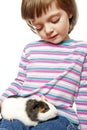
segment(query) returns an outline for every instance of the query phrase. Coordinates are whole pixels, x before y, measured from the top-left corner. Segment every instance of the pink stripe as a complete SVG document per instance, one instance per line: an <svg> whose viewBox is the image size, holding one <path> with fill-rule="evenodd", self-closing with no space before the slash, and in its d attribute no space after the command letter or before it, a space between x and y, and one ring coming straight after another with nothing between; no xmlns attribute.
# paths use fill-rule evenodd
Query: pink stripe
<svg viewBox="0 0 87 130"><path fill-rule="evenodd" d="M54 87L51 89L59 91L62 92L60 91L68 93L68 94L72 94L74 93L67 90L65 90L62 88ZM42 86L44 87L40 87L44 89L45 88L49 90L50 88L50 86Z"/></svg>
<svg viewBox="0 0 87 130"><path fill-rule="evenodd" d="M87 112L83 111L84 112L78 112L78 114L83 115L85 115L86 114L87 116Z"/></svg>
<svg viewBox="0 0 87 130"><path fill-rule="evenodd" d="M46 59L43 60L41 59L41 60L38 60L36 59L36 60L30 60L29 64L31 62L32 64L34 62L37 63L37 62L42 62L43 64L45 61L46 63L50 63L51 62L51 63L55 63L56 62L57 64L60 63L60 64L65 64L66 63L72 64L72 61L69 61L69 60L66 61L66 60L61 61L61 60L56 61L57 59L54 58L53 59L46 60ZM54 60L53 60L54 59Z"/></svg>
<svg viewBox="0 0 87 130"><path fill-rule="evenodd" d="M84 94L80 94L78 95L83 97L82 98L87 96L87 94L85 93Z"/></svg>
<svg viewBox="0 0 87 130"><path fill-rule="evenodd" d="M28 72L36 72L39 73L37 72L44 73L63 73L65 71L61 70L28 70Z"/></svg>
<svg viewBox="0 0 87 130"><path fill-rule="evenodd" d="M80 124L85 125L87 125L87 121L83 122L80 122ZM81 129L83 130L87 130L87 128L83 128L85 129Z"/></svg>
<svg viewBox="0 0 87 130"><path fill-rule="evenodd" d="M28 79L25 81L29 82L33 82L40 83L38 82L43 83L47 83L51 80L38 80Z"/></svg>
<svg viewBox="0 0 87 130"><path fill-rule="evenodd" d="M61 91L64 92L68 93L69 94L74 94L74 93L67 90L65 90L61 88L55 88L55 87L52 89L60 91L61 93Z"/></svg>
<svg viewBox="0 0 87 130"><path fill-rule="evenodd" d="M76 85L77 87L77 83L74 82L67 79L64 79L63 77L62 83L64 81L73 85Z"/></svg>
<svg viewBox="0 0 87 130"><path fill-rule="evenodd" d="M16 89L21 90L20 86L16 84L12 83L12 85L13 87L11 88L16 87L13 89Z"/></svg>
<svg viewBox="0 0 87 130"><path fill-rule="evenodd" d="M85 77L81 78L81 80L83 80L87 81L87 77L83 78ZM87 73L87 71L84 71L84 73Z"/></svg>
<svg viewBox="0 0 87 130"><path fill-rule="evenodd" d="M31 63L57 63L58 65L58 61L54 60L33 60L29 61L29 65Z"/></svg>
<svg viewBox="0 0 87 130"><path fill-rule="evenodd" d="M23 86L22 90L29 92L32 92L33 91L32 88L24 88Z"/></svg>
<svg viewBox="0 0 87 130"><path fill-rule="evenodd" d="M83 102L85 101L81 102L78 102L75 104L80 105L85 105L83 106L87 105L87 102Z"/></svg>
<svg viewBox="0 0 87 130"><path fill-rule="evenodd" d="M23 62L28 62L28 60L26 59L22 59Z"/></svg>
<svg viewBox="0 0 87 130"><path fill-rule="evenodd" d="M71 111L66 112L68 111L62 111L65 113L69 115L71 115L75 118L76 117L77 119L77 115L74 113L71 112L73 111L69 112ZM61 106L61 108L62 108L62 107Z"/></svg>
<svg viewBox="0 0 87 130"><path fill-rule="evenodd" d="M39 45L39 41L38 43L33 43L28 45L26 48L27 49L34 47L42 47L40 46L45 47L52 47L53 48L54 47L55 49L55 45L54 44L44 43L40 43ZM71 48L68 46L58 46L56 47L61 49L62 48L66 49L64 48ZM72 48L73 48L73 47L72 46Z"/></svg>
<svg viewBox="0 0 87 130"><path fill-rule="evenodd" d="M77 85L78 84L74 82L67 79L63 79L62 81L64 81L73 85Z"/></svg>
<svg viewBox="0 0 87 130"><path fill-rule="evenodd" d="M23 78L24 78L27 77L22 74L19 74L17 75Z"/></svg>
<svg viewBox="0 0 87 130"><path fill-rule="evenodd" d="M8 90L10 89L7 90L15 95L17 91L16 92L12 90Z"/></svg>
<svg viewBox="0 0 87 130"><path fill-rule="evenodd" d="M79 55L84 57L86 55L82 53L81 54L77 52L73 52L74 55L76 55L74 56Z"/></svg>
<svg viewBox="0 0 87 130"><path fill-rule="evenodd" d="M54 53L50 52L44 52L46 51L39 52L39 50L37 54L37 52L32 52L27 55L28 58L30 55L31 54L36 54L37 55L42 54L47 55L45 54L52 56L56 55L59 56L57 55L62 56L67 56L69 54L65 54L61 53L63 54L58 54L58 52L52 52Z"/></svg>
<svg viewBox="0 0 87 130"><path fill-rule="evenodd" d="M47 97L47 99L57 101L55 102L60 101L61 101L65 103L67 103L71 105L71 103L66 100L66 101L57 97L58 98L50 97L46 95L45 97Z"/></svg>
<svg viewBox="0 0 87 130"><path fill-rule="evenodd" d="M22 69L25 71L25 68L21 66L18 67Z"/></svg>
<svg viewBox="0 0 87 130"><path fill-rule="evenodd" d="M75 63L81 67L83 65L77 61Z"/></svg>
<svg viewBox="0 0 87 130"><path fill-rule="evenodd" d="M45 60L39 60L35 59L37 60L30 60L29 63L55 63L59 64L57 63L64 64L68 64L66 63L71 64L72 64L72 61L64 61L66 60L60 61L56 61L56 59L52 60L52 59L47 60L43 59ZM80 66L81 66L81 64L77 62L75 63ZM75 71L74 73L76 73Z"/></svg>
<svg viewBox="0 0 87 130"><path fill-rule="evenodd" d="M79 73L74 71L75 70L71 70L71 72L69 73L79 76L80 74Z"/></svg>

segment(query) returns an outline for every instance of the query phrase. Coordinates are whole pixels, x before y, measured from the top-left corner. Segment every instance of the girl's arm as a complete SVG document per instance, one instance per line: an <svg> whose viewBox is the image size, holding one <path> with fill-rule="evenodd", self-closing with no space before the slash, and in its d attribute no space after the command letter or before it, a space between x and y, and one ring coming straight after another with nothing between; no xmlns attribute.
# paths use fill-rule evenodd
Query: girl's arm
<svg viewBox="0 0 87 130"><path fill-rule="evenodd" d="M2 104L2 100L0 100L0 108Z"/></svg>
<svg viewBox="0 0 87 130"><path fill-rule="evenodd" d="M21 58L21 60L19 66L19 71L17 77L18 78L14 78L16 79L11 83L10 87L6 89L4 93L1 95L0 99L2 100L7 97L11 95L18 95L19 94L19 90L20 91L26 77L26 72L27 60L25 50L24 48Z"/></svg>
<svg viewBox="0 0 87 130"><path fill-rule="evenodd" d="M86 55L85 59L82 70L81 78L80 82L80 86L78 95L76 100L77 112L79 120L80 126L80 130L87 130L87 57Z"/></svg>

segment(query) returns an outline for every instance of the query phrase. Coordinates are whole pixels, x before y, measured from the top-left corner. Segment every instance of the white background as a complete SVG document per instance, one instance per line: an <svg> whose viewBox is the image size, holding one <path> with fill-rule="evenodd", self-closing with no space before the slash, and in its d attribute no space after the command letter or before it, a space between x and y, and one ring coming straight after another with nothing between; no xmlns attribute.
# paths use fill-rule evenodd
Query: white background
<svg viewBox="0 0 87 130"><path fill-rule="evenodd" d="M40 39L39 38L37 35L32 33L29 28L25 22L21 17L21 0L3 0L1 1L0 2L0 94L7 88L16 76L16 75L18 71L18 67L22 51L25 45L32 41ZM87 4L86 0L77 0L77 2L79 13L79 17L78 22L75 28L70 35L71 37L72 38L78 40L83 40L87 41L87 14L86 16L87 8Z"/></svg>

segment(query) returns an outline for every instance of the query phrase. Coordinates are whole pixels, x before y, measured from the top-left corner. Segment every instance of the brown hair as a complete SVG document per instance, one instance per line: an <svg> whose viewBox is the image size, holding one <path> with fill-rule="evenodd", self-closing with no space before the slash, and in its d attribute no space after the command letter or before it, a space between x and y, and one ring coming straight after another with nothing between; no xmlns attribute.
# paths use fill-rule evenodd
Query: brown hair
<svg viewBox="0 0 87 130"><path fill-rule="evenodd" d="M77 10L77 8L75 0L53 0L55 1L51 0L22 0L21 10L22 18L26 20L27 21L28 19L28 25L30 26L31 30L35 32L35 31L29 19L34 19L35 15L36 17L40 17L42 15L42 11L44 11L46 14L47 9L48 9L52 2L55 2L57 7L59 7L65 11L66 11L67 14L72 14L72 16L69 20L70 24L69 33L72 31L77 21L77 13L78 15Z"/></svg>

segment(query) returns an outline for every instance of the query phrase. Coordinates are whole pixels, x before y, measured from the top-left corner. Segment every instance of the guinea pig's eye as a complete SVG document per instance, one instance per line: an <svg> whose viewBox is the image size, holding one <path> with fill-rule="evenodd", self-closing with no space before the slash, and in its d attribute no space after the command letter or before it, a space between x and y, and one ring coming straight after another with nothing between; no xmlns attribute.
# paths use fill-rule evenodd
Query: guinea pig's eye
<svg viewBox="0 0 87 130"><path fill-rule="evenodd" d="M48 111L49 109L48 105L43 106L45 107L39 109L40 111L40 112L44 113Z"/></svg>
<svg viewBox="0 0 87 130"><path fill-rule="evenodd" d="M49 107L47 106L45 106L44 111L45 112L49 110Z"/></svg>
<svg viewBox="0 0 87 130"><path fill-rule="evenodd" d="M39 103L39 108L38 106L39 110L38 108L39 112L44 113L49 110L49 107L45 102L41 101Z"/></svg>

